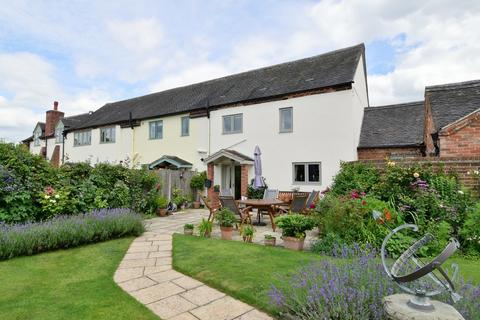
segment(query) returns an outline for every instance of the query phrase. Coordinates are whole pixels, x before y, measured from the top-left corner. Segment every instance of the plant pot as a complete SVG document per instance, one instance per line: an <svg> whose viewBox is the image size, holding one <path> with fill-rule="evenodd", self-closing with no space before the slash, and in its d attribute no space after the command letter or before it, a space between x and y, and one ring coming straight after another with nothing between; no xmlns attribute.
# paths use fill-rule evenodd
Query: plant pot
<svg viewBox="0 0 480 320"><path fill-rule="evenodd" d="M275 246L276 244L276 238L271 238L273 239L264 239L264 245L267 246Z"/></svg>
<svg viewBox="0 0 480 320"><path fill-rule="evenodd" d="M199 201L194 201L193 204L194 209L199 209L201 204Z"/></svg>
<svg viewBox="0 0 480 320"><path fill-rule="evenodd" d="M184 234L187 235L193 235L193 229L190 229L184 228Z"/></svg>
<svg viewBox="0 0 480 320"><path fill-rule="evenodd" d="M290 250L298 251L302 251L303 250L304 242L305 239L303 238L301 239L293 237L283 237L284 247Z"/></svg>
<svg viewBox="0 0 480 320"><path fill-rule="evenodd" d="M161 208L157 209L157 212L158 216L164 217L167 216L168 210L165 208Z"/></svg>
<svg viewBox="0 0 480 320"><path fill-rule="evenodd" d="M221 239L224 240L232 240L233 228L234 227L224 227L222 226L220 227L221 231Z"/></svg>

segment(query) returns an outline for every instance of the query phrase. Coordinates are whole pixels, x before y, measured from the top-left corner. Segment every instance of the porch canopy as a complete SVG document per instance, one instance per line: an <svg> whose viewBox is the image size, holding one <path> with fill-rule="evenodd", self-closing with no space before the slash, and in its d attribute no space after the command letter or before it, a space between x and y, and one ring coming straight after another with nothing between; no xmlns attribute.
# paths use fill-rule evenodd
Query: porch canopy
<svg viewBox="0 0 480 320"><path fill-rule="evenodd" d="M223 193L228 192L236 198L238 199L242 196L247 196L247 189L249 181L249 169L254 163L254 159L234 150L226 149L222 149L212 154L203 161L207 166L207 178L212 181L212 187L208 189L209 198L213 196L213 184L220 184L222 194ZM215 177L215 172L221 176Z"/></svg>
<svg viewBox="0 0 480 320"><path fill-rule="evenodd" d="M156 160L149 164L149 169L156 169L160 168L173 169L191 169L192 167L192 163L175 156L174 156L165 155L160 158Z"/></svg>

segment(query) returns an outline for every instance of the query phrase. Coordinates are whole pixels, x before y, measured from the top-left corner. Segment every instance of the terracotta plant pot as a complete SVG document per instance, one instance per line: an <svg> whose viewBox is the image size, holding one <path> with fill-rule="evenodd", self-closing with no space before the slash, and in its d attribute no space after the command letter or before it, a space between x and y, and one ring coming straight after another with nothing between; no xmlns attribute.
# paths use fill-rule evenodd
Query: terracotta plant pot
<svg viewBox="0 0 480 320"><path fill-rule="evenodd" d="M267 246L275 246L276 244L276 238L271 238L273 239L264 239L264 245Z"/></svg>
<svg viewBox="0 0 480 320"><path fill-rule="evenodd" d="M184 234L187 235L193 235L193 229L190 229L184 228Z"/></svg>
<svg viewBox="0 0 480 320"><path fill-rule="evenodd" d="M158 216L164 217L167 216L168 210L165 208L159 209L161 208L157 209L157 212Z"/></svg>
<svg viewBox="0 0 480 320"><path fill-rule="evenodd" d="M291 250L297 251L301 251L303 250L304 242L304 238L301 239L293 237L283 237L284 247Z"/></svg>
<svg viewBox="0 0 480 320"><path fill-rule="evenodd" d="M193 204L194 209L199 209L201 204L199 201L194 201Z"/></svg>
<svg viewBox="0 0 480 320"><path fill-rule="evenodd" d="M224 227L222 226L220 227L221 231L221 239L224 240L232 240L233 228L234 227Z"/></svg>

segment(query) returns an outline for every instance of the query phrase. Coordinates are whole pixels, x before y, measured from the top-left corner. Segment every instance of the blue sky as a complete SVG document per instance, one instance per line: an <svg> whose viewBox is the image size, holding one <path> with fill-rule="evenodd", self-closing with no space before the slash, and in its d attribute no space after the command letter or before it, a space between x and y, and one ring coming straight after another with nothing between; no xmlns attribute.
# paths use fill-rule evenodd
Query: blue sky
<svg viewBox="0 0 480 320"><path fill-rule="evenodd" d="M359 0L295 1L280 0L246 1L221 0L215 1L12 1L1 0L0 6L0 137L15 141L30 135L36 122L44 120L44 112L56 100L60 101L60 108L68 115L94 110L109 102L132 97L264 66L314 55L363 42L366 48L370 100L373 106L422 99L424 86L480 78L480 23L480 5L478 1L363 1Z"/></svg>

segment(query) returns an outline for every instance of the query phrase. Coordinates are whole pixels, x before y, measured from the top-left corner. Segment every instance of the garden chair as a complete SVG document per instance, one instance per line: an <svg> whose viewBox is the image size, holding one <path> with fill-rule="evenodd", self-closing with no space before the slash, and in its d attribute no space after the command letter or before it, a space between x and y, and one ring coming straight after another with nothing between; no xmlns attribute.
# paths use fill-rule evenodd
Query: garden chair
<svg viewBox="0 0 480 320"><path fill-rule="evenodd" d="M320 192L318 191L313 190L310 194L306 202L305 212L307 213L311 213L313 210L312 206L314 207L319 198L319 196Z"/></svg>
<svg viewBox="0 0 480 320"><path fill-rule="evenodd" d="M203 203L208 210L209 210L209 214L208 221L213 222L215 217L215 215L218 210L218 209L212 207L210 199L205 196L203 196L202 199Z"/></svg>
<svg viewBox="0 0 480 320"><path fill-rule="evenodd" d="M220 196L219 198L222 208L227 208L231 210L234 214L239 216L239 220L240 224L245 224L243 223L252 224L251 219L250 210L253 208L249 206L244 208L239 208L238 205L233 196ZM238 225L236 225L237 230L238 229Z"/></svg>
<svg viewBox="0 0 480 320"><path fill-rule="evenodd" d="M308 196L306 195L294 195L291 203L289 207L285 208L279 208L279 212L282 213L295 213L302 214L306 212L306 205Z"/></svg>
<svg viewBox="0 0 480 320"><path fill-rule="evenodd" d="M269 200L276 199L278 198L279 190L277 189L265 189L263 197L264 200ZM267 211L263 210L259 210L258 215L269 215Z"/></svg>

